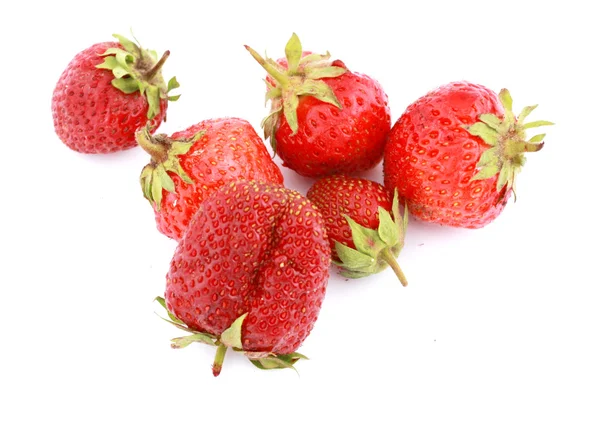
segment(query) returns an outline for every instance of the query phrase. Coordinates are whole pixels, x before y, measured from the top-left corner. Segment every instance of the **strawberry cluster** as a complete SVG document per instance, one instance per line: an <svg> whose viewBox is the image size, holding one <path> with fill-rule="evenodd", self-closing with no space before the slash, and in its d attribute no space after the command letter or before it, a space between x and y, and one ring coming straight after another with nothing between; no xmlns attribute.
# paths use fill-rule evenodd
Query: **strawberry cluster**
<svg viewBox="0 0 600 440"><path fill-rule="evenodd" d="M527 106L516 116L508 90L495 91L466 81L446 84L415 100L392 126L387 94L375 79L349 69L341 60L303 50L295 33L285 46L285 59L264 58L248 46L244 46L266 72L266 98L271 108L261 125L273 151L289 169L316 180L305 196L284 186L283 175L250 122L234 117L205 120L172 135L154 134L167 115L168 103L179 98L168 94L180 85L174 77L166 83L161 72L170 52L160 56L117 34L117 42L98 43L77 54L60 76L52 97L52 112L56 134L66 146L80 153L108 153L139 146L151 157L139 176L142 192L153 208L158 230L178 242L166 279L165 295L156 299L166 309L166 321L189 334L172 339L174 349L200 342L216 347L213 374L218 375L228 349L242 353L260 369L291 368L304 356L296 351L307 337L319 316L332 262L346 278L365 277L391 267L404 287L409 283L397 260L404 243L409 217L454 227L481 228L496 219L515 190L515 179L525 163L525 153L539 151L543 146L543 133L527 138L526 129L552 124L546 121L524 122L536 106ZM383 185L359 176L383 162Z"/></svg>

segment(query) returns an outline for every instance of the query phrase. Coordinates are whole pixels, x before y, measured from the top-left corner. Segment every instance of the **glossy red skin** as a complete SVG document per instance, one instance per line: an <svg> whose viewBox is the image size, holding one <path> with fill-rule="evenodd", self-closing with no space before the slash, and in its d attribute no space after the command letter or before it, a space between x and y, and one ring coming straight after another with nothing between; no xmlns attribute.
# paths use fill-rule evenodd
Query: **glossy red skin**
<svg viewBox="0 0 600 440"><path fill-rule="evenodd" d="M391 120L387 95L377 81L365 75L348 71L339 77L322 79L326 84L330 86L342 106L341 110L331 104L322 102L311 96L300 96L297 112L299 131L294 135L285 117L281 116L275 135L277 153L283 161L283 165L306 177L319 177L340 173L351 174L371 169L381 162L386 138L390 130ZM344 67L343 63L337 61L332 64Z"/></svg>
<svg viewBox="0 0 600 440"><path fill-rule="evenodd" d="M425 221L457 227L480 228L490 223L501 213L511 193L504 190L498 193L496 189L497 176L484 180L471 180L478 172L476 166L482 153L490 147L480 138L469 134L465 127L474 124L482 114L490 113L503 117L503 109L496 93L482 86L466 82L455 82L443 86L425 95L409 106L393 127L385 148L384 167L384 182L389 192L398 187L399 196L408 202L409 211L416 217Z"/></svg>
<svg viewBox="0 0 600 440"><path fill-rule="evenodd" d="M258 182L238 181L227 184L215 191L202 205L176 250L168 273L165 298L168 309L194 330L219 335L244 313L248 313L242 327L243 350L284 354L294 352L309 334L319 314L329 275L330 252L323 221L320 214L305 197L296 192L277 185Z"/></svg>
<svg viewBox="0 0 600 440"><path fill-rule="evenodd" d="M169 172L175 184L175 192L164 191L160 210L154 210L158 230L172 239L180 240L194 214L205 199L223 184L232 180L255 180L283 184L283 176L277 165L273 161L261 139L249 122L238 118L220 118L203 121L184 130L173 134L171 139L181 139L190 138L200 131L205 133L190 149L186 154L178 156L183 169L194 183L189 185L173 173Z"/></svg>
<svg viewBox="0 0 600 440"><path fill-rule="evenodd" d="M147 123L148 102L139 92L126 94L112 86L111 82L115 75L109 70L95 68L105 60L100 55L110 48L117 47L122 48L121 44L114 42L97 43L77 54L62 73L55 87L52 98L52 111L55 130L62 142L70 148L81 153L109 153L136 147L135 131ZM153 132L159 126L165 116L167 108L167 100L163 99L160 106L161 111L153 120Z"/></svg>
<svg viewBox="0 0 600 440"><path fill-rule="evenodd" d="M370 229L377 229L379 225L378 207L382 207L390 213L392 208L392 199L385 187L378 183L366 179L341 175L335 175L323 178L314 183L308 191L307 196L319 210L323 217L326 227L333 258L337 260L337 253L335 249L335 240L355 249L350 228L343 214L347 215L359 224Z"/></svg>

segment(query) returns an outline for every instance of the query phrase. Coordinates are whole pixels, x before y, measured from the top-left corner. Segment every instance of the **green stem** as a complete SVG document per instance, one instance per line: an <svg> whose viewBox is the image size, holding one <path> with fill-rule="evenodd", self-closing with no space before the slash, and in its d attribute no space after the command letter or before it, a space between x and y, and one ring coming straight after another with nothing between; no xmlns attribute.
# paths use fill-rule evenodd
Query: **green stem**
<svg viewBox="0 0 600 440"><path fill-rule="evenodd" d="M146 81L150 81L160 70L170 55L170 51L168 49L162 56L160 60L155 64L153 68L144 75Z"/></svg>
<svg viewBox="0 0 600 440"><path fill-rule="evenodd" d="M383 259L393 270L403 286L405 287L409 284L404 274L397 261L394 257L389 248L387 248L380 252Z"/></svg>
<svg viewBox="0 0 600 440"><path fill-rule="evenodd" d="M156 141L154 137L150 134L150 130L148 124L145 127L136 131L135 136L137 142L143 150L147 152L152 158L155 163L163 163L167 159L168 153L168 146L162 143Z"/></svg>
<svg viewBox="0 0 600 440"><path fill-rule="evenodd" d="M263 58L254 50L246 45L244 47L248 50L255 60L266 70L268 74L272 76L282 87L287 85L289 81L286 75L279 71L272 65L270 64Z"/></svg>
<svg viewBox="0 0 600 440"><path fill-rule="evenodd" d="M227 351L227 346L221 343L217 346L217 350L212 368L214 378L215 377L216 377L220 374L223 362L224 362L225 355Z"/></svg>

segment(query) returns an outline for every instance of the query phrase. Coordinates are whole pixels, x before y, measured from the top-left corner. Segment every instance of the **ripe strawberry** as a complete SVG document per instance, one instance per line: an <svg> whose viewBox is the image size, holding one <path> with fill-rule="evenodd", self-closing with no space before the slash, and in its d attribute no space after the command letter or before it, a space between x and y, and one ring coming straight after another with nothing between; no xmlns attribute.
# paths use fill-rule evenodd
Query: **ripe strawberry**
<svg viewBox="0 0 600 440"><path fill-rule="evenodd" d="M341 61L329 61L330 54L321 55L303 52L298 36L294 33L285 48L286 60L263 59L257 52L247 46L246 48L268 73L266 98L271 101L271 112L262 122L266 139L270 139L273 150L282 158L284 165L304 176L317 177L338 173L350 173L363 171L373 168L382 160L385 140L391 126L387 96L378 82L365 75L349 71Z"/></svg>
<svg viewBox="0 0 600 440"><path fill-rule="evenodd" d="M334 263L341 268L342 275L352 278L364 277L383 270L390 265L403 285L407 286L407 281L396 259L403 246L408 217L408 212L405 208L404 217L400 216L397 193L392 198L383 186L370 180L342 175L335 175L320 179L309 189L307 196L321 212L326 226Z"/></svg>
<svg viewBox="0 0 600 440"><path fill-rule="evenodd" d="M236 118L222 118L203 121L169 137L161 134L152 137L147 128L138 131L137 138L139 143L152 157L151 161L143 170L140 177L144 195L153 206L158 229L164 234L176 240L181 238L191 219L201 204L209 195L226 182L233 180L256 180L282 184L283 178L281 172L269 155L263 142L248 121Z"/></svg>
<svg viewBox="0 0 600 440"><path fill-rule="evenodd" d="M162 76L161 69L169 54L168 50L159 61L155 52L143 49L128 39L115 34L119 42L106 42L95 44L76 55L63 72L55 87L52 98L52 109L55 131L63 143L73 150L84 153L108 153L130 148L136 146L135 131L151 120L155 130L166 117L167 102L176 100L180 97L166 95L179 85L174 77L166 84Z"/></svg>
<svg viewBox="0 0 600 440"><path fill-rule="evenodd" d="M172 340L174 349L184 347L193 342L204 342L218 347L212 374L219 375L227 347L242 351L258 367L263 369L290 367L303 356L295 352L311 331L320 311L329 275L330 251L321 215L307 199L296 192L272 183L239 181L227 184L212 193L200 207L175 251L168 274L164 302L173 323L192 335Z"/></svg>
<svg viewBox="0 0 600 440"><path fill-rule="evenodd" d="M428 93L409 106L392 129L386 145L384 161L384 182L389 191L398 189L400 197L406 201L411 213L422 220L458 227L477 228L487 225L501 213L515 187L515 177L525 163L524 153L538 151L542 148L544 135L540 134L526 140L525 129L553 124L546 121L524 123L525 119L537 106L526 106L516 119L512 109L512 98L505 88L498 95L485 87L466 82L455 82L443 86Z"/></svg>

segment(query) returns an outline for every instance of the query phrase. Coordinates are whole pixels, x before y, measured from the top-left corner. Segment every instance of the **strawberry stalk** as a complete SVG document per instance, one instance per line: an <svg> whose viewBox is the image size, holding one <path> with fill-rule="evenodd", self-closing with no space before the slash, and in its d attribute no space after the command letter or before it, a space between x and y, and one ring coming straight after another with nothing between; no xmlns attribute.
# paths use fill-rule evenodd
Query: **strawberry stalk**
<svg viewBox="0 0 600 440"><path fill-rule="evenodd" d="M155 64L153 68L144 75L144 76L147 82L153 79L162 68L164 64L170 55L170 51L168 50L166 51L165 51L160 60Z"/></svg>
<svg viewBox="0 0 600 440"><path fill-rule="evenodd" d="M389 248L385 248L381 253L381 257L392 269L403 286L406 287L408 284L406 277L396 259Z"/></svg>
<svg viewBox="0 0 600 440"><path fill-rule="evenodd" d="M221 344L217 346L216 356L215 354L214 362L212 366L212 372L214 377L216 377L220 374L225 357L228 347L225 345Z"/></svg>
<svg viewBox="0 0 600 440"><path fill-rule="evenodd" d="M301 359L307 359L307 357L297 352L286 354L277 354L269 352L262 352L244 351L242 344L242 327L244 319L248 316L248 312L239 317L222 333L220 337L207 333L199 332L186 326L185 323L168 310L165 299L161 297L154 298L164 309L167 312L168 318L160 317L164 321L169 323L181 330L188 332L191 335L171 339L171 347L175 349L185 348L194 342L198 342L217 347L215 356L212 367L213 376L216 377L220 375L226 354L230 347L235 351L243 353L255 367L264 370L290 368L295 370L294 364Z"/></svg>

